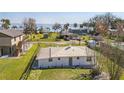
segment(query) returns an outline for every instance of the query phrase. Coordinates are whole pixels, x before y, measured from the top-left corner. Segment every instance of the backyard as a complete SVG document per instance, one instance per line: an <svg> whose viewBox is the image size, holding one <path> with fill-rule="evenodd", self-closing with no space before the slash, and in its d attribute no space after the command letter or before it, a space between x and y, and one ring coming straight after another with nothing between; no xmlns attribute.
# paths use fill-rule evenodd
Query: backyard
<svg viewBox="0 0 124 93"><path fill-rule="evenodd" d="M43 39L44 35L39 33L40 34L34 34L28 35L28 40L32 41L36 41L49 42L63 41L66 41L63 39L57 39L55 38L59 36L59 33L53 32L52 33L48 33L48 38L44 38ZM88 35L84 35L80 36L81 40L86 41L93 39L94 38L92 38Z"/></svg>
<svg viewBox="0 0 124 93"><path fill-rule="evenodd" d="M43 38L44 35L39 33L40 34L32 34L28 36L28 39L31 41L39 41L48 42L52 42L56 41L56 37L58 36L58 33L53 32L48 34L48 38Z"/></svg>
<svg viewBox="0 0 124 93"><path fill-rule="evenodd" d="M29 63L37 48L37 45L33 45L31 49L25 54L18 58L12 58L0 59L0 79L2 79L7 80L5 79L10 80L19 80L22 74Z"/></svg>
<svg viewBox="0 0 124 93"><path fill-rule="evenodd" d="M87 69L47 69L43 70L33 70L31 71L29 76L28 79L29 80L77 80L84 79L79 77L83 74L89 74L89 71L91 70ZM84 78L87 79L89 78Z"/></svg>

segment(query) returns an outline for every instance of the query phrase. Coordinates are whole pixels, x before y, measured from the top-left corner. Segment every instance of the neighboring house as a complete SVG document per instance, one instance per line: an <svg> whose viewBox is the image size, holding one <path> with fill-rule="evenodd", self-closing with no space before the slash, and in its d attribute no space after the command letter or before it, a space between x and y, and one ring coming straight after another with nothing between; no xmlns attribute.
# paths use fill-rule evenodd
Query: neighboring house
<svg viewBox="0 0 124 93"><path fill-rule="evenodd" d="M95 52L87 47L85 46L69 46L65 47L57 47L45 48L41 48L41 49L39 53L37 56L35 63L34 68L45 68L60 67L77 67L92 68L94 66L95 62Z"/></svg>
<svg viewBox="0 0 124 93"><path fill-rule="evenodd" d="M76 27L71 27L71 29L70 27L68 31L71 33L78 34L79 35L83 35L88 34L88 33L93 31L94 30L93 27L82 27L84 28Z"/></svg>
<svg viewBox="0 0 124 93"><path fill-rule="evenodd" d="M11 56L18 56L22 50L23 39L24 35L22 31L8 30L1 30L0 33L0 56L6 56L4 55Z"/></svg>
<svg viewBox="0 0 124 93"><path fill-rule="evenodd" d="M69 31L63 31L59 34L61 34L62 37L63 35L63 39L68 40L80 40L80 36L76 34L68 32Z"/></svg>
<svg viewBox="0 0 124 93"><path fill-rule="evenodd" d="M79 27L70 27L66 30L63 29L60 33L62 37L63 36L65 40L80 40L80 35L85 35L89 33L90 32L94 31L93 27L87 27L85 26L81 28Z"/></svg>
<svg viewBox="0 0 124 93"><path fill-rule="evenodd" d="M119 42L117 43L111 43L112 46L117 47L122 50L124 50L124 42Z"/></svg>
<svg viewBox="0 0 124 93"><path fill-rule="evenodd" d="M119 36L117 35L121 36L124 36L124 29L121 31L120 32L116 29L109 29L109 34L111 34L113 36Z"/></svg>

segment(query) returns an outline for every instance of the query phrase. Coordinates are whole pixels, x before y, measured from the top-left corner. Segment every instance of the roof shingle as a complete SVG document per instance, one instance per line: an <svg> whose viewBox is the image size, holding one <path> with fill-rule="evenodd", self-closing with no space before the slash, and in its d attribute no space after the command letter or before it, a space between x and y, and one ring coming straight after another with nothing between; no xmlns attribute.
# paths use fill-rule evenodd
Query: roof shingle
<svg viewBox="0 0 124 93"><path fill-rule="evenodd" d="M71 57L86 56L94 56L94 51L85 46L69 46L67 47L57 47L45 48L41 48L41 49L37 57L37 59L45 59L50 57L50 54L52 58L53 57ZM50 53L50 48L51 49L51 55Z"/></svg>
<svg viewBox="0 0 124 93"><path fill-rule="evenodd" d="M24 34L23 31L19 30L1 30L0 33L4 34L11 37L17 37Z"/></svg>

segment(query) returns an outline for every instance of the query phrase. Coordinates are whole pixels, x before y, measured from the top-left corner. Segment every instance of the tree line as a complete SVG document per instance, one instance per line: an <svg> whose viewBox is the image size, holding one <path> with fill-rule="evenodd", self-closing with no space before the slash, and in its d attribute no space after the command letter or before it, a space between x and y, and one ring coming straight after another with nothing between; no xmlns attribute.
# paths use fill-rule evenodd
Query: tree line
<svg viewBox="0 0 124 93"><path fill-rule="evenodd" d="M120 18L115 16L111 13L106 13L101 15L96 15L95 17L91 18L86 22L82 22L82 24L74 23L73 26L74 27L76 28L79 24L80 29L81 28L83 28L85 26L89 27L93 27L94 29L94 33L99 33L104 36L110 35L112 34L108 32L108 29L118 29L118 32L122 31L122 30L124 26L124 20ZM22 23L23 23L23 27L21 26L19 27L24 29L24 32L27 34L36 33L37 31L37 30L42 32L43 30L43 26L42 26L38 28L36 24L36 20L33 18L25 18ZM62 25L60 23L57 23L53 24L52 28L53 30L58 32L60 30L67 31L70 25L69 23L65 23L62 28ZM11 24L10 20L8 19L3 18L3 19L0 20L1 22L1 27L4 29L9 29ZM13 29L17 29L18 27L15 25L12 26ZM49 26L48 28L47 26L47 30L50 30Z"/></svg>

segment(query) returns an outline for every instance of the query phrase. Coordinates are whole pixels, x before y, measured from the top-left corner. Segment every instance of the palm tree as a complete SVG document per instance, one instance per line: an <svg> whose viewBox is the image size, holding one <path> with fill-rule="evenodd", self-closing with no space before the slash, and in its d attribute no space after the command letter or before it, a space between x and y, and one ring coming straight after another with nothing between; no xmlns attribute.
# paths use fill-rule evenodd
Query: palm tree
<svg viewBox="0 0 124 93"><path fill-rule="evenodd" d="M80 24L80 28L83 28L83 24Z"/></svg>
<svg viewBox="0 0 124 93"><path fill-rule="evenodd" d="M64 24L64 27L63 28L67 31L70 24L68 23Z"/></svg>
<svg viewBox="0 0 124 93"><path fill-rule="evenodd" d="M15 25L11 27L14 29L17 29L17 26Z"/></svg>
<svg viewBox="0 0 124 93"><path fill-rule="evenodd" d="M3 30L4 29L8 29L10 25L11 24L9 19L1 19L2 25Z"/></svg>
<svg viewBox="0 0 124 93"><path fill-rule="evenodd" d="M49 27L45 28L48 30L46 31L50 31L50 28Z"/></svg>
<svg viewBox="0 0 124 93"><path fill-rule="evenodd" d="M53 29L58 32L59 29L63 29L62 28L61 24L57 23L55 23L52 28Z"/></svg>
<svg viewBox="0 0 124 93"><path fill-rule="evenodd" d="M76 24L75 22L73 26L76 28L78 26L77 22Z"/></svg>

